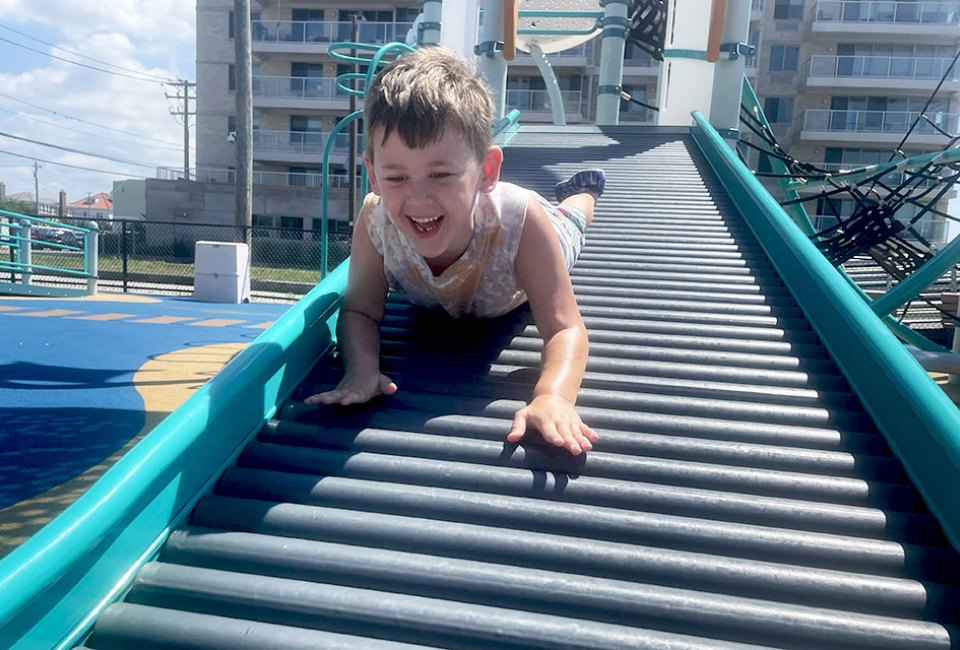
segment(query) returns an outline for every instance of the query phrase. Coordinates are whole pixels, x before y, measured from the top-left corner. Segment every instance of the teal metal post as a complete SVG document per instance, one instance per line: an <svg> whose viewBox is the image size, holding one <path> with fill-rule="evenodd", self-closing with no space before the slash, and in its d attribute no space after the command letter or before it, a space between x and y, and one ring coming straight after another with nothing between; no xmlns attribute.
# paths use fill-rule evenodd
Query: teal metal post
<svg viewBox="0 0 960 650"><path fill-rule="evenodd" d="M87 279L87 285L88 295L96 295L98 291L98 253L99 227L96 221L91 221L87 223L88 231L84 237L84 269Z"/></svg>
<svg viewBox="0 0 960 650"><path fill-rule="evenodd" d="M19 235L21 239L18 249L18 257L17 261L21 269L21 284L28 286L32 284L32 235L31 237L32 224L29 219L23 219L20 223Z"/></svg>
<svg viewBox="0 0 960 650"><path fill-rule="evenodd" d="M601 3L604 8L604 16L602 20L601 49L597 112L597 125L615 125L619 123L619 113L625 41L629 31L629 21L627 16L629 0L605 0Z"/></svg>

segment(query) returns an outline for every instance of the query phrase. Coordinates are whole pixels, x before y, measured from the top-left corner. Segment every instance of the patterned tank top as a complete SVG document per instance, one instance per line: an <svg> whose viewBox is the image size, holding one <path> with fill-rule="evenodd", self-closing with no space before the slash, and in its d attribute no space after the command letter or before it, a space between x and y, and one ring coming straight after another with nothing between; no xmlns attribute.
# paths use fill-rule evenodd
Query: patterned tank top
<svg viewBox="0 0 960 650"><path fill-rule="evenodd" d="M426 306L440 306L454 317L469 315L485 318L503 315L527 300L514 268L531 191L502 181L489 193L480 193L476 204L474 234L463 257L435 277L423 257L390 220L379 196L371 193L365 199L360 215L365 217L372 244L384 259L384 274L389 287L402 293L413 303Z"/></svg>

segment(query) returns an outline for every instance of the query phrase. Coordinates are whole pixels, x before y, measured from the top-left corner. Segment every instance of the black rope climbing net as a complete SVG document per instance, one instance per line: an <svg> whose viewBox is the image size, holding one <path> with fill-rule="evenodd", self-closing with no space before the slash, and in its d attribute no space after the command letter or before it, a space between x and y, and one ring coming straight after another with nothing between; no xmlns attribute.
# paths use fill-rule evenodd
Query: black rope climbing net
<svg viewBox="0 0 960 650"><path fill-rule="evenodd" d="M785 151L762 118L741 104L741 123L754 137L752 142L742 138L737 144L737 154L746 165L749 150L756 150L773 171L755 173L759 176L799 182L817 182L818 190L794 194L780 202L783 207L813 202L837 222L813 233L811 239L831 263L838 266L865 254L897 281L902 280L936 255L936 249L918 230L917 223L929 214L951 221L960 221L935 207L960 178L960 162L941 162L942 156L928 156L929 162L913 168L899 165L891 169L887 166L849 178L814 164L798 160ZM944 152L957 148L960 136L942 129L927 111L934 97L960 58L959 52L948 67L936 88L891 155L888 162L905 161L907 157L903 150L908 138L923 124L946 138ZM927 298L917 298L956 321L956 315L947 312ZM840 209L841 199L853 202L853 210L848 216ZM904 318L912 303L908 303L899 317ZM908 212L913 215L907 218L897 217Z"/></svg>

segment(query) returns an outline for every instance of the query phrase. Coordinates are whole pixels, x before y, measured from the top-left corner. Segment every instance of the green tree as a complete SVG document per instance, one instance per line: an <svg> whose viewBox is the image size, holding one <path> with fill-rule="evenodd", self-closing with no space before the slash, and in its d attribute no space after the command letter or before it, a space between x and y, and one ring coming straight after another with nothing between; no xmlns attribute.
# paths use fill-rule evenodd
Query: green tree
<svg viewBox="0 0 960 650"><path fill-rule="evenodd" d="M8 198L0 201L0 209L12 212L29 215L35 213L35 206L28 202Z"/></svg>

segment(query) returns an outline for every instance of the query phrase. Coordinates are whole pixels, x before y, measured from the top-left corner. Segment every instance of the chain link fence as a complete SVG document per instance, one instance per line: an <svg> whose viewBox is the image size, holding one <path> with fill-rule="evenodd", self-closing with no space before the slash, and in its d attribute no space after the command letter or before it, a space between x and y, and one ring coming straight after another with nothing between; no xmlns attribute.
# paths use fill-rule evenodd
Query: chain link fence
<svg viewBox="0 0 960 650"><path fill-rule="evenodd" d="M99 225L99 290L176 295L191 295L193 291L196 242L244 243L248 234L246 227L231 225L114 219L92 219L60 218L61 223L86 227L92 220ZM251 299L259 301L296 301L320 281L322 264L322 233L318 230L253 226L251 234ZM66 268L80 267L82 263L82 242L76 247L35 247L34 265ZM327 270L332 270L350 255L351 228L332 222L328 233ZM55 282L64 286L85 286L86 280L61 276L54 278L37 273L35 281Z"/></svg>

